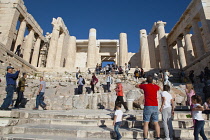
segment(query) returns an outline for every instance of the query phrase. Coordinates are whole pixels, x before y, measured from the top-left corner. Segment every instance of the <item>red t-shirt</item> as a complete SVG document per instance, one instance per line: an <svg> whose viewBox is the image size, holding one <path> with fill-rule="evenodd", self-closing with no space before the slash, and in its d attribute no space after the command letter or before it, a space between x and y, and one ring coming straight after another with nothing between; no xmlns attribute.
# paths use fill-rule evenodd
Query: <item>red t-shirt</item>
<svg viewBox="0 0 210 140"><path fill-rule="evenodd" d="M117 96L123 96L123 88L121 83L119 84L118 84L115 90L117 92Z"/></svg>
<svg viewBox="0 0 210 140"><path fill-rule="evenodd" d="M144 96L145 104L143 105L148 106L158 106L157 95L157 91L161 88L157 85L153 84L143 84L139 85L139 88L144 90Z"/></svg>

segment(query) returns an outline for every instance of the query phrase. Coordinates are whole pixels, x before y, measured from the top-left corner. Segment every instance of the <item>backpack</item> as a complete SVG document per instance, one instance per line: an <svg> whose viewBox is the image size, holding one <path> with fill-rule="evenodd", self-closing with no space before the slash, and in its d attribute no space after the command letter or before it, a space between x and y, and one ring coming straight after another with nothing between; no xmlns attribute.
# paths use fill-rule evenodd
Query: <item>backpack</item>
<svg viewBox="0 0 210 140"><path fill-rule="evenodd" d="M85 84L85 80L83 79L82 83Z"/></svg>

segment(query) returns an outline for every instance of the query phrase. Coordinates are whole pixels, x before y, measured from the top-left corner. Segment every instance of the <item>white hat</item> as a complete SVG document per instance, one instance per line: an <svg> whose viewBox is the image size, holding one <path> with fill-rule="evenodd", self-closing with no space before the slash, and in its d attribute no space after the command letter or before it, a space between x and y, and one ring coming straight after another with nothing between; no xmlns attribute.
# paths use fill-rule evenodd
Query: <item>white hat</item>
<svg viewBox="0 0 210 140"><path fill-rule="evenodd" d="M115 83L121 83L121 80L120 79L116 79Z"/></svg>

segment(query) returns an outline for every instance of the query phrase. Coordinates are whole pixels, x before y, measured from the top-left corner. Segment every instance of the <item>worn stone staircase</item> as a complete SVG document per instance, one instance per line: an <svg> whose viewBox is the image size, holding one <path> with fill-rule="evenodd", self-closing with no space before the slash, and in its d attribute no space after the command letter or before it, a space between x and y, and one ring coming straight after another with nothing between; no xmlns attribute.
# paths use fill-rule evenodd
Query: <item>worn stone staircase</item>
<svg viewBox="0 0 210 140"><path fill-rule="evenodd" d="M55 111L51 110L43 111L39 110L39 111L20 109L21 110L3 111L0 112L0 125L1 139L5 140L59 140L57 139L63 140L85 139L94 140L113 139L115 135L114 135L112 123L113 113L108 110L73 110L63 111L65 110ZM120 131L124 139L139 139L143 138L143 121L143 113L140 109L139 111L133 111L124 114L123 124ZM188 111L176 111L174 117L173 125L174 129L174 138L178 140L193 140L193 129L189 128L193 125L192 119L185 116L191 113ZM210 137L210 121L206 121L205 128L205 133L209 139ZM152 124L149 133L149 139L152 140L154 139L154 130ZM161 117L160 114L161 137L164 138L164 132L162 128ZM202 115L206 119L207 115Z"/></svg>

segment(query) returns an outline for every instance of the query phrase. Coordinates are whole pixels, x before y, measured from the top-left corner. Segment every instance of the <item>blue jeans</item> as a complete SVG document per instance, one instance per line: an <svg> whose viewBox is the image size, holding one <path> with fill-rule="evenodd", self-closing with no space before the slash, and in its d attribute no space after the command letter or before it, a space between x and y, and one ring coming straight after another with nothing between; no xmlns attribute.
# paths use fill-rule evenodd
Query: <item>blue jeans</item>
<svg viewBox="0 0 210 140"><path fill-rule="evenodd" d="M159 116L158 106L144 106L143 117L143 121L146 122L150 122L150 117L152 121L153 122L158 122L158 114Z"/></svg>
<svg viewBox="0 0 210 140"><path fill-rule="evenodd" d="M18 91L18 98L17 96L15 107L17 107L18 109L19 105L23 99L24 98L23 91Z"/></svg>
<svg viewBox="0 0 210 140"><path fill-rule="evenodd" d="M43 102L44 96L43 98L44 92L40 92L38 96L37 94L36 103L36 108L38 108L40 104L41 107L43 107L47 105Z"/></svg>
<svg viewBox="0 0 210 140"><path fill-rule="evenodd" d="M3 105L2 103L1 108L5 109L9 107L12 102L14 92L16 87L13 85L8 85L6 88L7 95L5 99L4 100Z"/></svg>
<svg viewBox="0 0 210 140"><path fill-rule="evenodd" d="M115 139L120 140L122 137L120 133L119 130L118 130L121 125L122 122L116 122L114 128L115 134L116 132L117 138Z"/></svg>
<svg viewBox="0 0 210 140"><path fill-rule="evenodd" d="M194 140L199 140L199 133L203 139L204 140L208 140L206 136L205 137L204 129L205 121L204 120L200 120L199 122L199 120L195 120L194 133Z"/></svg>
<svg viewBox="0 0 210 140"><path fill-rule="evenodd" d="M107 88L108 92L112 92L110 90L110 82L107 82Z"/></svg>
<svg viewBox="0 0 210 140"><path fill-rule="evenodd" d="M83 85L79 85L78 88L78 94L82 94L83 92Z"/></svg>

